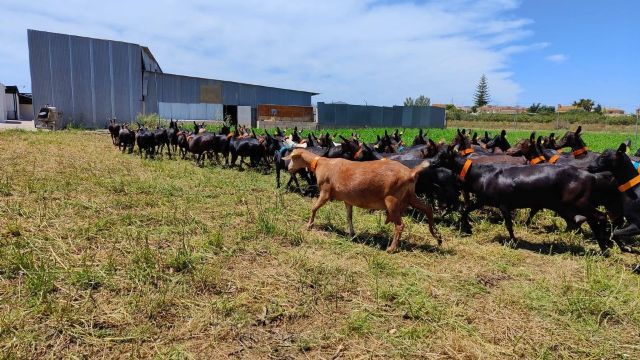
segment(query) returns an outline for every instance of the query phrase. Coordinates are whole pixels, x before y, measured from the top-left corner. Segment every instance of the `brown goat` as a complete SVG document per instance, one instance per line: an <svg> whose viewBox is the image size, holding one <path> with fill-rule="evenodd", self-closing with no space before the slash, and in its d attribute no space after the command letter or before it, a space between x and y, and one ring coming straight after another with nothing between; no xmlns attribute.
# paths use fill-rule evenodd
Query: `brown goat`
<svg viewBox="0 0 640 360"><path fill-rule="evenodd" d="M312 228L317 210L330 200L339 200L345 203L350 236L354 237L354 232L352 220L352 210L354 206L366 209L385 210L387 215L386 223L392 223L396 226L391 244L387 249L390 254L396 250L403 228L402 217L408 205L424 213L428 221L430 233L437 239L439 246L442 241L434 226L433 215L431 206L422 202L415 194L415 185L418 175L429 166L429 162L425 161L414 169L410 169L395 161L384 160L365 162L355 162L343 159L333 159L320 157L309 151L301 149L295 149L288 158L291 159L288 170L294 172L303 168L307 168L316 174L317 184L320 191L319 198L313 206L311 216L308 223L308 229Z"/></svg>

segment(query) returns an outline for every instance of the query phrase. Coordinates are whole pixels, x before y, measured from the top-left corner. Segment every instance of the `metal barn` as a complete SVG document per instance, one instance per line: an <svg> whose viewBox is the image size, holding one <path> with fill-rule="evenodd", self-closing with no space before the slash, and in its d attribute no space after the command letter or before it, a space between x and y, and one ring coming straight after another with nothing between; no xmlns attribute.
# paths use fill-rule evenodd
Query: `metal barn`
<svg viewBox="0 0 640 360"><path fill-rule="evenodd" d="M114 117L123 122L133 121L138 114L156 113L165 118L188 120L222 120L225 114L229 114L236 122L256 124L258 104L269 104L299 106L311 106L311 97L317 93L210 79L164 73L149 49L137 44L32 30L28 30L28 43L34 110L48 104L56 107L62 114L62 126L71 124L91 128L103 128L109 119Z"/></svg>

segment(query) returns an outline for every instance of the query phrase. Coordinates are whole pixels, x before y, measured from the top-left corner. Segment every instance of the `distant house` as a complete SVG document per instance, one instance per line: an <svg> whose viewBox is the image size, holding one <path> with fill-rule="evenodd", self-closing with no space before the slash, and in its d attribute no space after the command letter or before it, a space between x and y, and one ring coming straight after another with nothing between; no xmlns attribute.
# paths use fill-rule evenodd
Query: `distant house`
<svg viewBox="0 0 640 360"><path fill-rule="evenodd" d="M569 105L564 105L558 104L556 108L556 112L559 113L566 113L572 111L578 110L581 109L577 106Z"/></svg>
<svg viewBox="0 0 640 360"><path fill-rule="evenodd" d="M615 108L603 108L602 112L604 115L611 116L617 116L624 115L625 113L625 111L621 109Z"/></svg>
<svg viewBox="0 0 640 360"><path fill-rule="evenodd" d="M502 106L486 105L478 108L478 112L483 113L506 114L517 114L521 113L526 112L526 108L518 106Z"/></svg>
<svg viewBox="0 0 640 360"><path fill-rule="evenodd" d="M449 106L453 106L457 109L466 112L471 112L471 107L469 106L463 106L465 105L458 106L451 104L445 104L439 103L437 104L433 104L430 106L446 109L448 105Z"/></svg>

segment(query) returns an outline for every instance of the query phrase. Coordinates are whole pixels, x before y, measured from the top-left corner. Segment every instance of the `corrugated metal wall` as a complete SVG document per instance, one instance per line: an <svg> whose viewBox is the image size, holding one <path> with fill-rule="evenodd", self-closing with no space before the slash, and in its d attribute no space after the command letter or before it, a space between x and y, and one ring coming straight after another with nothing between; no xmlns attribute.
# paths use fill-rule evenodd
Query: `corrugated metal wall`
<svg viewBox="0 0 640 360"><path fill-rule="evenodd" d="M134 121L138 113L158 113L163 117L188 119L194 116L200 117L219 116L219 104L230 105L251 106L253 119L258 104L268 104L310 106L312 93L300 91L162 73L159 66L148 49L136 44L96 39L32 30L28 30L29 55L34 109L38 110L46 104L56 106L63 114L60 127L70 124L80 125L90 128L104 128L111 117L115 117L122 122Z"/></svg>
<svg viewBox="0 0 640 360"><path fill-rule="evenodd" d="M347 128L370 127L442 128L445 126L445 110L437 107L406 107L402 106L386 107L354 105L344 104L326 104L321 102L317 104L318 118L318 125L322 128L328 128L343 127Z"/></svg>
<svg viewBox="0 0 640 360"><path fill-rule="evenodd" d="M87 38L32 30L28 30L28 38L31 76L34 108L36 111L46 104L56 106L63 114L60 126L71 124L94 128L105 127L108 118L115 116L121 121L126 122L134 120L137 114L141 112L142 89L141 58L141 47L135 44Z"/></svg>
<svg viewBox="0 0 640 360"><path fill-rule="evenodd" d="M255 109L259 104L295 105L300 106L310 106L312 93L300 91L276 88L256 85L237 83L236 82L222 81L222 87L223 103L226 105L235 105L250 106Z"/></svg>
<svg viewBox="0 0 640 360"><path fill-rule="evenodd" d="M6 89L4 85L0 83L0 122L5 122L7 119L7 115L5 101L5 89Z"/></svg>
<svg viewBox="0 0 640 360"><path fill-rule="evenodd" d="M145 98L145 113L158 113L161 117L196 120L202 119L188 117L201 113L192 106L177 106L177 104L208 104L248 106L255 108L260 104L268 104L310 106L312 93L298 91L209 79L192 77L163 73L145 72L143 82ZM159 103L173 104L171 106L165 105L160 109ZM216 116L219 114L216 107ZM218 120L222 119L212 118Z"/></svg>

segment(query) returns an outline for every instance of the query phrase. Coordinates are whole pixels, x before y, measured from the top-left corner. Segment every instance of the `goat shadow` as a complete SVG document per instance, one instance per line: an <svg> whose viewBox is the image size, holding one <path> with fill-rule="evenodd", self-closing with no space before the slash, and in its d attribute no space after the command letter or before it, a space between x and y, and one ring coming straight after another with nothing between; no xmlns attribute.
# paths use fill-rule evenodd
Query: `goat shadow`
<svg viewBox="0 0 640 360"><path fill-rule="evenodd" d="M587 250L584 246L576 244L571 244L552 242L548 242L536 243L520 238L514 243L507 236L501 235L496 235L492 240L492 242L500 243L501 245L510 247L514 249L520 249L546 255L554 255L567 254L583 256L589 254L597 253L591 250Z"/></svg>
<svg viewBox="0 0 640 360"><path fill-rule="evenodd" d="M354 243L369 246L381 250L385 250L391 242L391 239L389 235L381 233L372 233L367 231L363 232L356 232L356 234L352 239L347 232L334 226L327 224L314 226L319 230L333 233L350 240ZM455 251L451 249L446 249L440 246L422 243L421 244L411 243L401 238L399 244L399 250L411 252L412 251L421 251L427 253L431 253L445 255L455 255Z"/></svg>

